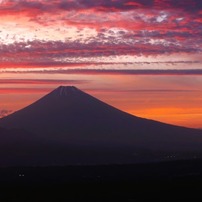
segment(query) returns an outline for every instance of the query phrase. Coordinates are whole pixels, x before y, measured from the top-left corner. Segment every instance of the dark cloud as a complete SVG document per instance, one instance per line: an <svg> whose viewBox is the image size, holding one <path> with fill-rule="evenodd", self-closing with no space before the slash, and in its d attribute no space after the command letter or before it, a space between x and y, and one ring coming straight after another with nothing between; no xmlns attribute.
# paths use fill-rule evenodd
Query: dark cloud
<svg viewBox="0 0 202 202"><path fill-rule="evenodd" d="M68 70L65 72L78 73L96 74L112 74L129 75L202 75L202 70L126 70L116 70L112 69L102 70L98 69L96 70L76 70L68 71ZM62 73L63 71L64 70L59 71Z"/></svg>
<svg viewBox="0 0 202 202"><path fill-rule="evenodd" d="M25 85L30 84L56 84L60 85L63 84L67 85L68 83L68 85L77 84L83 84L88 83L91 81L83 80L64 80L48 79L0 79L0 84L27 84Z"/></svg>
<svg viewBox="0 0 202 202"><path fill-rule="evenodd" d="M26 88L16 87L17 88L13 87L2 88L4 87L0 88L0 94L20 94L18 93L23 94L31 94L35 93L37 94L42 93L44 94L49 92L53 90L53 88L36 88L24 87Z"/></svg>
<svg viewBox="0 0 202 202"><path fill-rule="evenodd" d="M189 11L196 11L202 9L202 4L201 0L182 0L184 1L178 0L179 1L173 0L101 0L97 1L93 0L78 0L68 1L60 0L48 1L44 0L34 1L25 0L17 1L8 0L6 4L1 5L1 9L0 10L7 10L20 12L24 12L25 9L39 10L42 12L50 12L58 10L79 10L92 9L96 9L100 11L116 11L131 10L139 8L153 8L168 9L172 8L183 9Z"/></svg>
<svg viewBox="0 0 202 202"><path fill-rule="evenodd" d="M202 37L202 30L198 29L194 32L192 31L194 30L188 30L184 31L178 30L168 30L164 32L162 32L159 30L144 30L144 34L142 31L138 31L134 33L129 35L125 35L125 37L129 38L136 37L140 37L157 38L171 39L178 39L180 38L185 40L191 38L200 37ZM200 38L199 39L198 41L200 41Z"/></svg>
<svg viewBox="0 0 202 202"><path fill-rule="evenodd" d="M86 74L90 75L103 74L110 75L110 74L114 75L118 74L116 75L202 75L202 69L182 69L178 70L174 69L169 70L169 69L164 70L160 69L136 69L112 69L108 68L108 69L66 69L59 69L51 70L47 69L41 70L37 70L37 69L33 71L29 70L29 71L26 70L17 72L16 70L15 73L37 73L58 74ZM8 71L11 72L13 71Z"/></svg>
<svg viewBox="0 0 202 202"><path fill-rule="evenodd" d="M183 9L189 11L194 11L202 9L202 4L201 0L154 0L153 3L154 1L154 6L157 7L161 8L162 10L163 6L167 6L164 8L174 8Z"/></svg>
<svg viewBox="0 0 202 202"><path fill-rule="evenodd" d="M184 53L197 53L201 51L201 47L196 45L197 38L193 43L193 40L187 40L181 41L181 46L174 37L169 40L155 43L151 43L149 39L141 39L133 44L129 44L121 41L117 44L115 36L112 40L103 44L102 39L99 43L96 38L91 42L87 44L75 41L71 42L50 41L45 43L46 42L37 41L29 42L30 48L24 48L29 44L27 43L17 43L9 45L4 45L0 47L0 52L1 56L0 60L3 65L11 63L33 66L35 65L48 66L63 66L68 65L72 66L77 65L104 64L110 64L110 62L100 61L93 62L92 58L107 56L134 55L138 55L142 54L146 56L151 55L155 56L163 54ZM198 41L198 44L202 43L202 42ZM155 33L157 36L158 32ZM170 35L177 34L175 33Z"/></svg>
<svg viewBox="0 0 202 202"><path fill-rule="evenodd" d="M97 89L90 88L86 88L82 90L99 93L101 92L110 93L174 93L172 92L182 93L180 92L185 93L183 92L189 93L189 92L191 93L197 91L195 90L190 90L186 89L188 90L180 89L177 90L173 89L132 89L130 90L126 89L122 90L118 89L107 89L109 88L103 89L104 88L100 89L96 88Z"/></svg>

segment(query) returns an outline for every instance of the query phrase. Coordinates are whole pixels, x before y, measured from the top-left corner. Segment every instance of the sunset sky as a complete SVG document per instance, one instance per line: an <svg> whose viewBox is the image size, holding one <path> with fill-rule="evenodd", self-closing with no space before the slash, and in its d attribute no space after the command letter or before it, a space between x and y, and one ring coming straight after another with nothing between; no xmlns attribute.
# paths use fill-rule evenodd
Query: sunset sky
<svg viewBox="0 0 202 202"><path fill-rule="evenodd" d="M4 116L30 104L60 85L73 85L118 108L138 116L189 127L202 128L202 0L196 0L37 0L0 0L0 117Z"/></svg>

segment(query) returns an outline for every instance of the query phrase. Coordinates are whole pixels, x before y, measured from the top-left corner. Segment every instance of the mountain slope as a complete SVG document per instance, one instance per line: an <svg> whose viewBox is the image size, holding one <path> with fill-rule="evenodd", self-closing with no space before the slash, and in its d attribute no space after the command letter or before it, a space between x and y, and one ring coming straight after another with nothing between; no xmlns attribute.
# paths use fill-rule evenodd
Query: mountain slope
<svg viewBox="0 0 202 202"><path fill-rule="evenodd" d="M35 146L41 145L41 149L47 156L55 150L60 150L60 156L64 155L63 162L72 151L72 157L70 154L69 159L80 158L82 153L89 153L95 162L95 157L92 157L92 152L97 153L97 158L100 154L99 160L111 155L110 159L116 159L116 162L123 162L126 154L130 153L130 161L135 161L134 154L141 152L145 153L172 152L202 152L202 131L198 130L175 126L141 118L130 115L115 108L85 93L74 87L67 87L61 86L31 105L8 116L0 119L0 127L16 130L26 130L28 134L32 133L32 140L41 143ZM24 133L22 139L26 139L25 136ZM45 149L42 145L45 145ZM122 153L124 157L122 158Z"/></svg>

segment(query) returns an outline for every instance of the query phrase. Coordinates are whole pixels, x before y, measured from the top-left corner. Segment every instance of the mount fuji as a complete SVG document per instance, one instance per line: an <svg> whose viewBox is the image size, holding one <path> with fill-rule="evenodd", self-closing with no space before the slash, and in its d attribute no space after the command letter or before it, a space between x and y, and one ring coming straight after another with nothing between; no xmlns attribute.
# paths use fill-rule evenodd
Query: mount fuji
<svg viewBox="0 0 202 202"><path fill-rule="evenodd" d="M33 165L59 165L82 164L117 164L132 163L150 161L160 161L171 157L180 159L183 158L193 158L202 156L202 131L200 130L176 126L142 118L131 115L113 107L72 86L60 86L34 103L12 114L0 119L0 166Z"/></svg>

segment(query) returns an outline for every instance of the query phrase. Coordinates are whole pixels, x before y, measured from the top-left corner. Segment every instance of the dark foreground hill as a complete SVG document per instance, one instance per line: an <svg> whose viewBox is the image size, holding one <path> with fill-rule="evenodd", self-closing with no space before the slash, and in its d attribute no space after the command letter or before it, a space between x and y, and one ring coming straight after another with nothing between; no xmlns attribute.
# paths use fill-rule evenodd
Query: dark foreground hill
<svg viewBox="0 0 202 202"><path fill-rule="evenodd" d="M151 200L167 202L174 201L185 201L183 200L197 201L202 199L201 191L202 175L202 162L197 160L190 161L179 161L130 165L116 165L94 166L77 166L55 167L24 167L0 168L0 201L18 201L22 202L33 201L46 201L53 202L58 201L62 202L68 201L72 202L79 201L87 201L98 202L105 201L109 202L114 201L118 202L123 201L135 201L151 201Z"/></svg>
<svg viewBox="0 0 202 202"><path fill-rule="evenodd" d="M121 111L89 95L74 87L65 87L61 86L31 105L8 116L0 119L0 144L1 148L0 155L0 166L15 165L58 165L81 164L108 164L119 163L117 164L142 162L188 158L197 158L202 156L202 131L198 130L175 126L137 117Z"/></svg>

